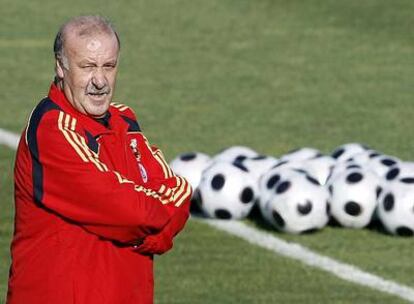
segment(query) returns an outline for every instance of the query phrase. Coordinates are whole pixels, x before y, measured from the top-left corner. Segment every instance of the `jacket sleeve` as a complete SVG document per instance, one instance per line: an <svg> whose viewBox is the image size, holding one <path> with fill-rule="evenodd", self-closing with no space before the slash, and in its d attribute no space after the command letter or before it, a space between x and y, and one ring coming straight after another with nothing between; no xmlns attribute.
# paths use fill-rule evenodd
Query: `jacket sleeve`
<svg viewBox="0 0 414 304"><path fill-rule="evenodd" d="M181 190L190 187L189 183L184 179L180 177L175 177L164 180L162 184L166 185L171 182L176 186L169 186L167 191L172 191L171 199L171 203L164 205L165 210L169 214L170 218L165 226L161 230L150 233L143 237L131 240L122 240L121 237L126 227L111 227L92 225L84 225L85 229L95 234L120 241L126 245L133 246L137 246L141 244L150 237L154 237L156 249L150 253L156 253L161 254L168 250L172 247L172 238L182 230L189 216L189 200L185 200L183 204L177 207L174 204L182 198ZM163 250L158 248L165 248L169 242L171 245L168 249ZM163 189L162 186L160 192Z"/></svg>
<svg viewBox="0 0 414 304"><path fill-rule="evenodd" d="M142 254L162 254L173 248L173 239L184 227L189 217L190 199L191 199L192 191L191 187L187 181L183 177L178 177L186 183L187 191L182 191L180 198L176 198L176 201L180 200L180 204L166 206L172 215L168 223L164 226L160 232L147 236L135 250ZM166 162L160 149L155 146L151 146L150 148L157 162L163 167L164 177L168 179L168 176L176 176Z"/></svg>
<svg viewBox="0 0 414 304"><path fill-rule="evenodd" d="M132 135L132 138L136 139L142 150L141 162L143 163L144 167L149 169L150 175L150 181L158 180L162 180L174 178L178 180L177 186L177 191L175 192L174 203L166 205L165 206L169 211L170 214L176 212L183 213L189 213L188 205L191 198L192 192L191 186L185 178L176 175L172 170L166 161L162 151L156 146L150 144L148 140L138 127L139 131ZM121 114L124 115L137 126L139 126L135 113L128 107L124 105L124 109Z"/></svg>
<svg viewBox="0 0 414 304"><path fill-rule="evenodd" d="M170 250L173 246L173 240L176 234L177 234L183 229L186 222L189 216L189 212L184 211L183 209L179 209L173 216L165 227L159 232L155 234L149 235L142 240L135 248L136 251L142 254L162 254Z"/></svg>
<svg viewBox="0 0 414 304"><path fill-rule="evenodd" d="M171 214L165 206L174 203L178 189L176 184L180 181L176 178L155 180L143 186L134 183L115 171L110 170L87 146L84 138L76 132L76 120L63 112L59 111L51 111L45 115L37 125L28 127L27 142L32 157L33 175L33 188L35 201L55 213L82 226L86 229L105 237L123 242L131 242L161 230L171 218Z"/></svg>
<svg viewBox="0 0 414 304"><path fill-rule="evenodd" d="M166 228L171 230L171 235L172 237L176 235L183 228L185 223L189 216L189 212L190 202L192 194L192 190L191 186L186 179L180 176L179 178L185 182L186 189L182 191L181 196L176 198L176 204L174 205L172 204L165 207L167 208L174 209L170 212L177 215L172 218ZM151 150L155 158L162 167L164 167L162 178L166 178L167 179L173 177L178 177L171 169L166 161L162 152L157 146L151 145Z"/></svg>
<svg viewBox="0 0 414 304"><path fill-rule="evenodd" d="M174 178L178 179L176 195L175 195L173 204L164 205L165 207L172 216L167 225L162 230L160 236L156 237L154 234L146 240L147 242L152 239L166 240L170 239L172 244L172 238L182 230L189 216L189 211L190 201L192 194L192 188L186 179L175 174L168 165L162 152L157 146L151 145L146 137L140 132L133 137L139 142L143 150L141 162L142 161L147 169L148 167L151 174L151 180L160 180ZM127 108L122 114L126 116L138 126L138 123L135 114L131 109Z"/></svg>

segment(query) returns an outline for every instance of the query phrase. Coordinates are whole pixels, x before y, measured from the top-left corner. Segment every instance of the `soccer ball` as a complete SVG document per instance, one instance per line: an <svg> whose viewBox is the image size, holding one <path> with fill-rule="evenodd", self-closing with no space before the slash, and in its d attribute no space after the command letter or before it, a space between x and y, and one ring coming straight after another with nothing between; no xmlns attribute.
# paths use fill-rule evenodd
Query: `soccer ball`
<svg viewBox="0 0 414 304"><path fill-rule="evenodd" d="M306 172L308 174L318 180L319 184L324 185L330 175L333 168L336 164L336 160L332 157L321 154L317 156L309 159L300 160L294 161L296 160L288 161L281 161L274 167L279 167L292 168L297 170Z"/></svg>
<svg viewBox="0 0 414 304"><path fill-rule="evenodd" d="M378 207L378 216L385 229L392 234L402 236L413 236L414 232L414 185L402 183L397 180L397 181L389 183L380 196Z"/></svg>
<svg viewBox="0 0 414 304"><path fill-rule="evenodd" d="M285 161L289 162L294 161L301 161L317 157L321 155L322 155L320 151L314 148L306 147L302 148L299 148L291 151L284 155L280 157L280 161L284 162Z"/></svg>
<svg viewBox="0 0 414 304"><path fill-rule="evenodd" d="M329 175L332 169L336 165L336 160L329 156L321 155L312 159L304 160L301 165L301 169L305 170L311 176L318 180L318 182L322 185L326 184Z"/></svg>
<svg viewBox="0 0 414 304"><path fill-rule="evenodd" d="M272 221L272 214L266 210L267 205L274 194L276 184L280 181L282 174L286 179L290 176L298 173L298 171L291 170L292 168L285 166L279 166L271 169L266 172L260 177L259 182L259 193L257 202L261 213L264 219L271 223Z"/></svg>
<svg viewBox="0 0 414 304"><path fill-rule="evenodd" d="M347 162L355 163L359 165L367 167L373 171L378 175L382 177L388 172L389 168L401 162L398 158L391 156L382 154L374 150L366 150L366 151L356 154L349 158L348 158Z"/></svg>
<svg viewBox="0 0 414 304"><path fill-rule="evenodd" d="M328 220L327 206L329 197L328 191L323 187L319 185L318 181L306 174L292 169L281 169L278 175L274 175L263 181L268 189L271 193L262 204L263 211L266 215L265 218L275 227L279 230L289 233L297 234L312 231L323 228L327 224Z"/></svg>
<svg viewBox="0 0 414 304"><path fill-rule="evenodd" d="M209 217L223 219L241 219L246 217L252 209L257 196L257 187L256 182L249 173L244 168L228 162L216 162L203 171L202 177L197 192L196 199L202 211Z"/></svg>
<svg viewBox="0 0 414 304"><path fill-rule="evenodd" d="M216 155L211 159L215 162L225 161L226 162L239 162L249 157L251 157L249 158L255 157L260 155L254 150L248 147L242 146L234 146L223 150Z"/></svg>
<svg viewBox="0 0 414 304"><path fill-rule="evenodd" d="M258 181L260 177L278 163L277 159L271 156L259 155L260 156L244 158L246 159L243 160L236 163L238 163L246 168L254 178Z"/></svg>
<svg viewBox="0 0 414 304"><path fill-rule="evenodd" d="M211 159L208 155L203 153L197 152L192 152L186 153L180 155L170 162L170 166L174 173L178 175L182 176L188 180L193 189L197 188L201 179L202 171L210 165Z"/></svg>
<svg viewBox="0 0 414 304"><path fill-rule="evenodd" d="M413 184L414 182L414 162L401 162L389 168L388 172L385 175L385 179L388 181L398 181L405 184Z"/></svg>
<svg viewBox="0 0 414 304"><path fill-rule="evenodd" d="M337 174L334 178L330 180L328 187L331 197L331 201L330 211L333 218L344 227L355 228L361 228L366 226L370 223L377 204L377 198L381 191L382 187L382 179L369 169L365 168L352 167L344 170Z"/></svg>
<svg viewBox="0 0 414 304"><path fill-rule="evenodd" d="M364 152L369 149L369 148L362 144L358 143L347 143L349 144L345 144L338 147L332 152L331 156L337 160L338 161L345 161L357 154Z"/></svg>
<svg viewBox="0 0 414 304"><path fill-rule="evenodd" d="M362 165L366 165L369 164L372 158L382 155L380 153L376 151L371 149L366 149L368 150L365 150L356 154L354 154L345 161L358 164L362 166Z"/></svg>
<svg viewBox="0 0 414 304"><path fill-rule="evenodd" d="M367 164L361 164L357 163L352 160L347 160L349 161L341 161L336 163L331 169L331 171L327 178L326 185L330 184L332 180L336 178L339 175L344 173L342 172L352 169L361 169L365 168L366 169L368 168Z"/></svg>
<svg viewBox="0 0 414 304"><path fill-rule="evenodd" d="M397 158L392 156L386 155L377 155L379 156L372 157L369 163L368 164L371 169L379 176L384 177L392 166L398 165L402 161Z"/></svg>

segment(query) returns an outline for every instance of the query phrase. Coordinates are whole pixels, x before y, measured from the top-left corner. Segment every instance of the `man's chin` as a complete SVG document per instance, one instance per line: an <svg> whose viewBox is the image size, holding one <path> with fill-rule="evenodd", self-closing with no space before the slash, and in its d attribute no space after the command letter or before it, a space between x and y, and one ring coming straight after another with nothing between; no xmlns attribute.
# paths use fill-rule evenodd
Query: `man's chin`
<svg viewBox="0 0 414 304"><path fill-rule="evenodd" d="M104 117L109 107L109 102L108 104L97 106L88 107L87 111L87 115L90 116L95 119Z"/></svg>

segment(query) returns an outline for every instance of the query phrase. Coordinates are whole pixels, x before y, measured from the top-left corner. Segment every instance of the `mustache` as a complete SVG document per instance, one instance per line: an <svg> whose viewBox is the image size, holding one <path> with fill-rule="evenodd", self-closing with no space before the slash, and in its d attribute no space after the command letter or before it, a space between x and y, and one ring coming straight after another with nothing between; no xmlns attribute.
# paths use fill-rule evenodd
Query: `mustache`
<svg viewBox="0 0 414 304"><path fill-rule="evenodd" d="M96 88L95 86L91 86L87 88L86 93L89 94L109 94L111 91L110 87L106 85L104 87L100 88Z"/></svg>

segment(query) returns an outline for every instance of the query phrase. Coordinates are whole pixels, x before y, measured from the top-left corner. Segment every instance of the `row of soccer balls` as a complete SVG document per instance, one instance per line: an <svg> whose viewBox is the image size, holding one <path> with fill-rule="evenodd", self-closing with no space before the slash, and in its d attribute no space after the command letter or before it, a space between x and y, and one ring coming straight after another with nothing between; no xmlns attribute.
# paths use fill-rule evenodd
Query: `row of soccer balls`
<svg viewBox="0 0 414 304"><path fill-rule="evenodd" d="M323 155L315 148L300 148L278 158L260 155L250 147L236 146L226 149L212 157L200 152L181 154L170 163L174 172L187 178L195 190L193 199L207 217L224 219L241 219L247 216L256 203L264 219L279 230L290 233L302 233L323 228L331 218L343 226L353 228L361 228L366 226L374 219L380 220L387 231L392 234L410 236L414 234L414 163L402 161L395 157L382 154L357 143L349 143L341 146L334 150L331 155Z"/></svg>

